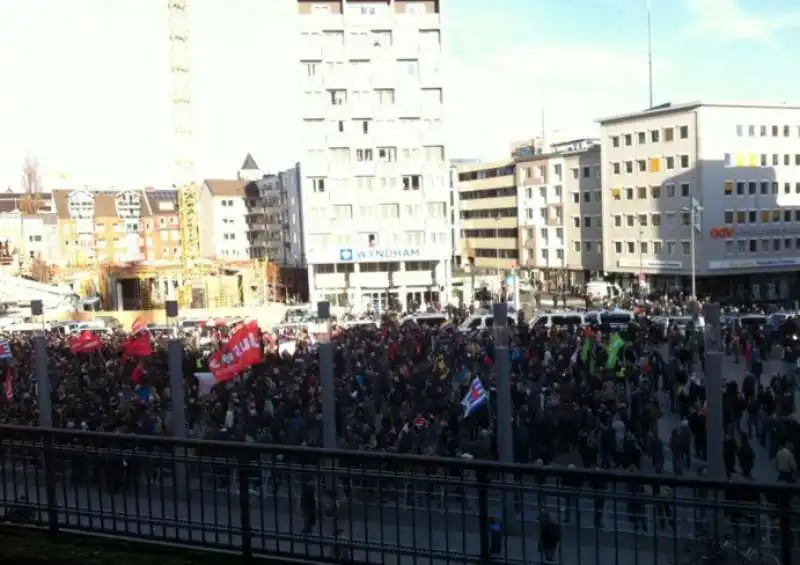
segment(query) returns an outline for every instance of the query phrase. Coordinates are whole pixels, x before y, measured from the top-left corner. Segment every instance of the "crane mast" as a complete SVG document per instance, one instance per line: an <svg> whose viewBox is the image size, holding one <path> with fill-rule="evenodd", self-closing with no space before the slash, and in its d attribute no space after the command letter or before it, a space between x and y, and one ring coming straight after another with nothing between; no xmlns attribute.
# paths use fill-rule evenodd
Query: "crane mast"
<svg viewBox="0 0 800 565"><path fill-rule="evenodd" d="M174 183L178 193L178 210L181 244L184 285L180 301L185 304L191 301L191 289L198 284L197 263L200 253L197 207L198 193L195 175L192 117L191 86L190 82L191 72L189 44L189 16L187 8L187 0L167 0L169 20L170 65L172 92L171 105L173 113L173 131L175 147Z"/></svg>

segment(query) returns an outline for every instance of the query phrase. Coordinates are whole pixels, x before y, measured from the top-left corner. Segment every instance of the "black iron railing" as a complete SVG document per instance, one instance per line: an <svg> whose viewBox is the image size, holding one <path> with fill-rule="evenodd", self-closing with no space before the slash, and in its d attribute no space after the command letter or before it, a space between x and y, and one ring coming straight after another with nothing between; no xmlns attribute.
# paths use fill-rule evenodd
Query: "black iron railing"
<svg viewBox="0 0 800 565"><path fill-rule="evenodd" d="M699 563L703 562L771 564L791 564L800 521L795 498L800 492L794 485L724 482L670 477L435 458L238 443L198 441L0 426L0 520L33 525L54 531L83 532L236 552L247 556L267 554L317 561L331 559L373 563L481 563L493 560L511 563L537 563L550 555L554 562L581 565L629 563Z"/></svg>

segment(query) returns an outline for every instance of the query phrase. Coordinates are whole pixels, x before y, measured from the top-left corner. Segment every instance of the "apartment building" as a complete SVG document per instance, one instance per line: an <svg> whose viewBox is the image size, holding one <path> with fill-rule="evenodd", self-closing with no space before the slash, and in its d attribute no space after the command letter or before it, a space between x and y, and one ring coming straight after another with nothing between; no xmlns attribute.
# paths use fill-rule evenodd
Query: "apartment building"
<svg viewBox="0 0 800 565"><path fill-rule="evenodd" d="M582 138L544 146L537 146L535 150L521 151L518 146L515 151L518 198L520 266L529 273L531 280L550 290L579 286L601 275L603 264L600 146L598 139Z"/></svg>
<svg viewBox="0 0 800 565"><path fill-rule="evenodd" d="M448 171L442 124L443 92L440 4L437 0L337 0L296 1L301 34L300 68L303 86L303 149L301 186L304 238L311 301L328 300L334 306L379 310L391 305L406 309L417 304L449 302L451 241Z"/></svg>
<svg viewBox="0 0 800 565"><path fill-rule="evenodd" d="M301 168L299 162L293 167L277 174L285 196L286 214L288 225L288 231L285 235L284 242L284 254L282 260L283 266L306 269L306 256L304 240L302 198L300 190Z"/></svg>
<svg viewBox="0 0 800 565"><path fill-rule="evenodd" d="M800 107L707 104L666 104L646 111L601 119L603 170L604 259L604 269L626 283L639 274L654 287L677 286L689 291L693 266L699 294L731 295L759 300L800 297L796 266L800 265Z"/></svg>
<svg viewBox="0 0 800 565"><path fill-rule="evenodd" d="M147 234L147 244L145 256L145 260L150 263L161 264L176 264L180 262L182 253L180 231L180 225L178 213L178 192L174 189L159 190L149 189L145 193L152 216L145 220L145 230Z"/></svg>
<svg viewBox="0 0 800 565"><path fill-rule="evenodd" d="M153 217L144 190L96 190L78 189L74 190L53 190L52 195L54 212L56 216L58 251L54 264L65 267L81 267L106 263L127 263L144 261L152 250L152 239L146 230L146 223Z"/></svg>
<svg viewBox="0 0 800 565"><path fill-rule="evenodd" d="M459 167L471 165L476 165L480 163L480 159L470 158L450 159L450 165L448 179L450 191L450 225L452 249L452 265L462 265L460 235L459 188Z"/></svg>
<svg viewBox="0 0 800 565"><path fill-rule="evenodd" d="M3 255L0 259L0 264L7 264L12 267L9 272L27 272L32 259L37 259L47 262L52 261L57 247L55 239L56 234L52 195L48 193L36 193L32 194L7 192L0 194L0 244L2 244Z"/></svg>
<svg viewBox="0 0 800 565"><path fill-rule="evenodd" d="M505 160L460 166L458 170L460 241L460 251L462 263L474 269L476 273L496 274L498 278L498 289L504 279L506 272L519 268L517 190L515 182L515 168L513 160Z"/></svg>

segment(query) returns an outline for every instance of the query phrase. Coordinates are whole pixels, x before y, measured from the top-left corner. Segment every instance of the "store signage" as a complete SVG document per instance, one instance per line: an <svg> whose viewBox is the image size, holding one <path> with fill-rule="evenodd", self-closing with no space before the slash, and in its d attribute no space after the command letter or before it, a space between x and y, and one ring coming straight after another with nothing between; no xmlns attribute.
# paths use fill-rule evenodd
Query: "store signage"
<svg viewBox="0 0 800 565"><path fill-rule="evenodd" d="M753 268L783 268L800 266L800 257L784 257L782 258L764 258L740 259L709 261L708 266L709 270L736 269Z"/></svg>
<svg viewBox="0 0 800 565"><path fill-rule="evenodd" d="M645 269L683 269L683 261L672 261L649 259L651 260L644 259L640 262L639 260L629 260L621 259L617 261L617 266L625 268L635 268L638 272L640 268Z"/></svg>
<svg viewBox="0 0 800 565"><path fill-rule="evenodd" d="M413 248L372 248L364 249L342 248L339 251L339 260L344 262L375 261L373 262L417 259L421 257L421 252L420 248L411 247Z"/></svg>
<svg viewBox="0 0 800 565"><path fill-rule="evenodd" d="M710 237L713 239L726 239L734 237L736 234L736 229L729 227L718 227L710 229Z"/></svg>

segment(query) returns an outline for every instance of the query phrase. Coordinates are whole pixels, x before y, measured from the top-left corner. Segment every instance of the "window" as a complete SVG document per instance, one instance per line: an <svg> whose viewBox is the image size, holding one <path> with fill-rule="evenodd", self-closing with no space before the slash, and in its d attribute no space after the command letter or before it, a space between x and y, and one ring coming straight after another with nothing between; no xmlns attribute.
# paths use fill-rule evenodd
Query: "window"
<svg viewBox="0 0 800 565"><path fill-rule="evenodd" d="M581 224L580 217L576 216L575 215L572 219L573 227L576 228L580 228Z"/></svg>
<svg viewBox="0 0 800 565"><path fill-rule="evenodd" d="M637 170L640 172L646 172L647 165L646 160L642 159L640 159L636 161L637 165Z"/></svg>
<svg viewBox="0 0 800 565"><path fill-rule="evenodd" d="M445 202L429 202L427 205L427 214L429 218L446 218L446 206Z"/></svg>
<svg viewBox="0 0 800 565"><path fill-rule="evenodd" d="M658 241L654 241L653 244L653 254L657 256L661 254L663 245L662 242Z"/></svg>
<svg viewBox="0 0 800 565"><path fill-rule="evenodd" d="M404 76L412 78L419 78L419 61L414 59L402 59L397 61L399 75L398 76L402 77Z"/></svg>
<svg viewBox="0 0 800 565"><path fill-rule="evenodd" d="M399 219L399 204L380 204L379 207L379 217L382 219Z"/></svg>
<svg viewBox="0 0 800 565"><path fill-rule="evenodd" d="M682 212L680 216L681 220L681 225L686 226L690 225L690 213L688 212Z"/></svg>
<svg viewBox="0 0 800 565"><path fill-rule="evenodd" d="M622 254L622 242L619 241L615 241L614 244L615 253L618 254Z"/></svg>
<svg viewBox="0 0 800 565"><path fill-rule="evenodd" d="M730 210L726 210L724 213L724 223L727 224L733 224L734 220L734 211Z"/></svg>
<svg viewBox="0 0 800 565"><path fill-rule="evenodd" d="M625 191L626 200L633 200L634 193L633 188L626 188Z"/></svg>
<svg viewBox="0 0 800 565"><path fill-rule="evenodd" d="M625 161L624 165L625 167L625 173L628 174L632 174L633 172L633 162L631 161Z"/></svg>
<svg viewBox="0 0 800 565"><path fill-rule="evenodd" d="M651 221L652 225L657 227L661 225L661 215L658 213L653 213L651 216Z"/></svg>
<svg viewBox="0 0 800 565"><path fill-rule="evenodd" d="M356 149L356 160L359 162L373 162L373 149Z"/></svg>
<svg viewBox="0 0 800 565"><path fill-rule="evenodd" d="M611 141L612 147L617 148L620 146L620 141L619 136L611 136Z"/></svg>
<svg viewBox="0 0 800 565"><path fill-rule="evenodd" d="M691 195L690 184L688 183L681 183L680 187L681 193L681 197L688 197Z"/></svg>
<svg viewBox="0 0 800 565"><path fill-rule="evenodd" d="M612 174L617 175L621 174L621 170L620 163L618 162L615 162L611 163L612 173Z"/></svg>
<svg viewBox="0 0 800 565"><path fill-rule="evenodd" d="M588 228L592 227L591 217L590 216L586 216L584 217L583 218L583 227Z"/></svg>
<svg viewBox="0 0 800 565"><path fill-rule="evenodd" d="M375 93L375 97L377 104L383 106L387 106L394 105L395 101L395 91L392 89L378 89L374 91Z"/></svg>
<svg viewBox="0 0 800 565"><path fill-rule="evenodd" d="M672 142L674 139L674 132L673 128L669 127L670 128L664 128L663 132L664 136L664 141L667 142Z"/></svg>
<svg viewBox="0 0 800 565"><path fill-rule="evenodd" d="M675 185L673 184L667 184L665 185L666 191L666 195L669 199L675 196Z"/></svg>
<svg viewBox="0 0 800 565"><path fill-rule="evenodd" d="M658 143L660 140L660 131L658 130L651 130L650 134L650 138L652 143Z"/></svg>
<svg viewBox="0 0 800 565"><path fill-rule="evenodd" d="M621 227L622 225L622 217L618 214L613 216L614 227Z"/></svg>
<svg viewBox="0 0 800 565"><path fill-rule="evenodd" d="M661 160L658 156L654 158L648 158L648 172L653 173L660 172L661 166Z"/></svg>
<svg viewBox="0 0 800 565"><path fill-rule="evenodd" d="M691 254L691 247L690 242L686 241L682 241L681 244L681 250L682 254L687 256Z"/></svg>
<svg viewBox="0 0 800 565"><path fill-rule="evenodd" d="M383 162L396 162L397 158L397 149L394 147L379 147L377 149L378 161Z"/></svg>
<svg viewBox="0 0 800 565"><path fill-rule="evenodd" d="M404 175L401 179L402 188L406 191L413 191L420 190L422 183L422 179L421 175Z"/></svg>
<svg viewBox="0 0 800 565"><path fill-rule="evenodd" d="M744 133L744 126L742 125L737 125L736 128L736 133L737 137L743 137Z"/></svg>
<svg viewBox="0 0 800 565"><path fill-rule="evenodd" d="M638 216L638 220L639 226L643 227L648 225L648 218L647 214L639 214Z"/></svg>
<svg viewBox="0 0 800 565"><path fill-rule="evenodd" d="M580 252L581 246L581 242L579 241L574 241L573 244L573 248L575 252Z"/></svg>
<svg viewBox="0 0 800 565"><path fill-rule="evenodd" d="M680 158L680 167L684 169L689 168L690 164L689 156L687 155L681 155Z"/></svg>
<svg viewBox="0 0 800 565"><path fill-rule="evenodd" d="M629 241L630 242L626 242L626 249L628 254L634 254L635 252L635 242Z"/></svg>
<svg viewBox="0 0 800 565"><path fill-rule="evenodd" d="M679 135L680 139L688 139L689 137L689 127L687 126L680 126L679 129Z"/></svg>
<svg viewBox="0 0 800 565"><path fill-rule="evenodd" d="M637 141L639 145L644 145L646 142L646 133L644 132L638 132L637 135Z"/></svg>
<svg viewBox="0 0 800 565"><path fill-rule="evenodd" d="M325 184L326 178L317 177L315 178L311 178L312 190L315 193L325 193Z"/></svg>
<svg viewBox="0 0 800 565"><path fill-rule="evenodd" d="M670 156L666 156L668 157L665 157L665 169L670 170L674 169L675 167L675 161L674 157Z"/></svg>
<svg viewBox="0 0 800 565"><path fill-rule="evenodd" d="M746 186L745 182L741 181L737 181L736 184L736 194L739 195L744 195L745 193L745 186Z"/></svg>
<svg viewBox="0 0 800 565"><path fill-rule="evenodd" d="M627 214L625 218L627 227L633 227L635 224L635 216L631 214Z"/></svg>
<svg viewBox="0 0 800 565"><path fill-rule="evenodd" d="M647 188L642 186L643 187L637 187L637 198L640 199L646 199L647 197Z"/></svg>
<svg viewBox="0 0 800 565"><path fill-rule="evenodd" d="M632 146L633 142L633 138L632 134L625 134L624 138L625 146Z"/></svg>
<svg viewBox="0 0 800 565"><path fill-rule="evenodd" d="M346 105L347 101L347 90L329 90L330 100L330 104L333 106L341 106Z"/></svg>
<svg viewBox="0 0 800 565"><path fill-rule="evenodd" d="M651 198L656 199L660 198L661 196L661 187L659 186L651 186L650 188Z"/></svg>
<svg viewBox="0 0 800 565"><path fill-rule="evenodd" d="M733 193L734 183L733 181L725 181L724 184L724 194L727 196L732 196Z"/></svg>

